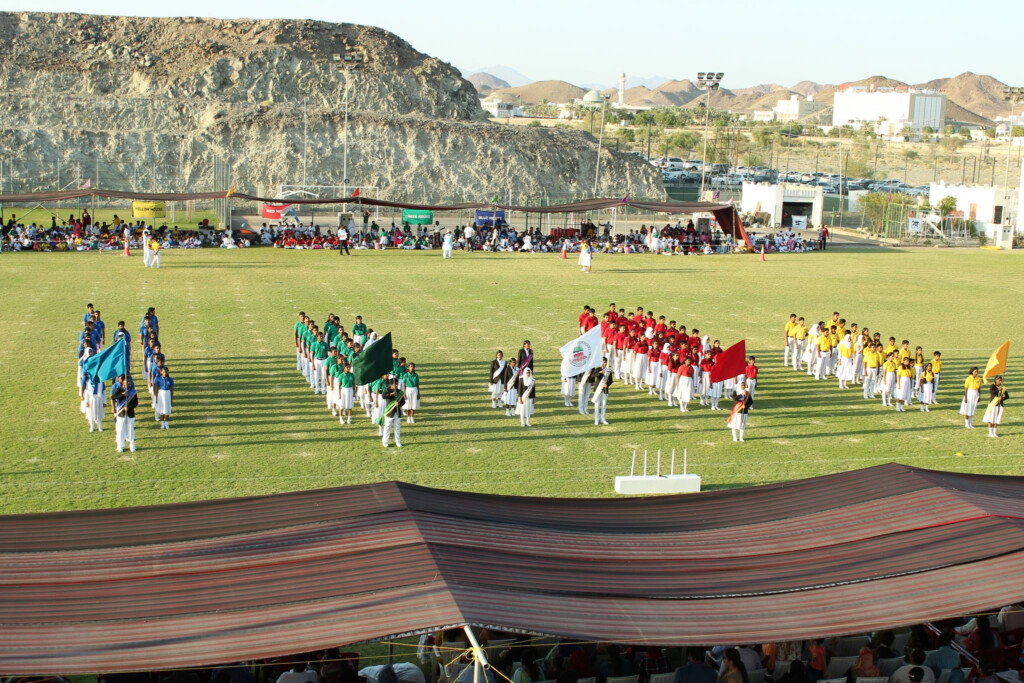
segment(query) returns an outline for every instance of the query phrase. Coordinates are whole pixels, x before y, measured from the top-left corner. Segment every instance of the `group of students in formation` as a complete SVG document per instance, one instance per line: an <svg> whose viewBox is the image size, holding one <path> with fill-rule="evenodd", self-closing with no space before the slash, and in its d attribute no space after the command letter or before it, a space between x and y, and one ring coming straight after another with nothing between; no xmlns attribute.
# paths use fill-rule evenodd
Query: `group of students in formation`
<svg viewBox="0 0 1024 683"><path fill-rule="evenodd" d="M136 452L135 425L135 413L139 403L138 393L131 369L131 336L124 321L119 321L111 339L112 344L121 343L125 345L127 372L120 375L112 382L108 399L105 381L96 381L84 371L86 361L105 347L107 343L105 325L101 318L101 312L89 303L83 318L83 328L79 339L77 373L77 385L80 410L87 420L90 432L102 432L108 402L115 421L116 452L121 453L126 444L131 452ZM174 392L174 382L159 340L159 321L154 308L150 307L142 319L139 330L141 349L142 376L148 390L155 421L160 422L160 429L169 429Z"/></svg>
<svg viewBox="0 0 1024 683"><path fill-rule="evenodd" d="M301 372L315 394L324 394L327 407L343 426L352 424L352 413L357 403L366 416L376 424L384 447L389 447L392 433L396 446L401 447L401 423L403 415L407 424L414 424L416 411L420 409L420 377L417 373L415 364L400 356L398 349L392 350L392 368L377 379L365 384L356 384L353 364L357 358L379 340L379 335L363 322L362 316L356 316L354 323L347 332L337 315L329 313L323 328L303 312L299 312L293 331L297 360L297 370Z"/></svg>
<svg viewBox="0 0 1024 683"><path fill-rule="evenodd" d="M710 373L722 349L719 341L700 336L695 328L692 333L661 316L657 317L641 307L629 314L612 303L600 322L594 309L586 305L578 320L580 334L584 334L600 324L602 332L602 365L577 375L562 377L560 392L566 407L573 407L574 399L578 400L578 413L589 416L592 404L595 425L607 425L607 405L610 391L616 379L638 391L647 389L648 393L687 413L694 398L712 410L721 410L719 403L723 396L735 401L728 422L735 441L742 441L756 385L758 370L754 356L749 357L743 373L712 383ZM527 339L515 358L506 359L502 351L498 351L491 364L488 386L492 408L503 408L508 417L520 416L520 425L528 428L534 409L535 398L534 359L532 347Z"/></svg>
<svg viewBox="0 0 1024 683"><path fill-rule="evenodd" d="M534 373L534 356L530 340L524 340L523 345L518 352L517 357L505 360L503 351L498 350L491 364L488 385L492 408L503 408L507 417L519 416L522 428L531 426L530 419L534 412L536 389Z"/></svg>
<svg viewBox="0 0 1024 683"><path fill-rule="evenodd" d="M822 320L808 327L805 318L791 313L785 327L784 365L798 372L804 369L818 381L833 376L842 390L853 384L862 384L864 400L872 400L881 395L882 405L903 413L918 400L920 412L930 412L930 406L938 404L937 397L943 362L941 352L935 350L929 359L920 345L912 349L910 341L905 339L898 343L896 337L890 336L886 343L879 332L872 333L867 327L859 329L857 323L848 324L836 311L828 322ZM977 409L983 382L977 367L972 367L965 381L960 410L967 429L973 429L973 417ZM1002 419L1003 405L1009 396L1002 384L1002 378L998 376L990 387L990 403L982 419L989 425L989 437L998 438L997 429Z"/></svg>

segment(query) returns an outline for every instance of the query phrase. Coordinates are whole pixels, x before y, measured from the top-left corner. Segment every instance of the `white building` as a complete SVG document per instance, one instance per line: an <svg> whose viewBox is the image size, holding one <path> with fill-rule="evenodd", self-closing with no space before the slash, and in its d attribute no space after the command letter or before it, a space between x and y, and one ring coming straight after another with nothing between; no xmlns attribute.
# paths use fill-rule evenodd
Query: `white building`
<svg viewBox="0 0 1024 683"><path fill-rule="evenodd" d="M771 122L775 120L776 112L772 109L758 109L753 112L753 121L758 122Z"/></svg>
<svg viewBox="0 0 1024 683"><path fill-rule="evenodd" d="M862 87L854 88L849 87L835 92L833 108L833 125L849 125L857 127L864 125L874 125L883 120L890 123L890 127L899 130L909 126L918 137L925 126L936 130L941 129L945 123L946 113L946 95L939 93L906 89L867 90Z"/></svg>
<svg viewBox="0 0 1024 683"><path fill-rule="evenodd" d="M979 233L984 233L992 243L998 246L1008 246L1008 235L1013 233L1007 233L1003 224L1004 198L1003 188L990 186L948 184L942 182L930 184L929 203L936 207L945 197L953 197L956 201L956 210L963 218L973 221Z"/></svg>
<svg viewBox="0 0 1024 683"><path fill-rule="evenodd" d="M743 213L768 213L770 217L768 222L771 227L792 227L794 217L806 217L806 228L815 228L821 225L824 202L823 188L790 183L778 184L744 182L742 186L741 209Z"/></svg>
<svg viewBox="0 0 1024 683"><path fill-rule="evenodd" d="M487 98L482 101L481 105L486 112L493 118L506 118L521 117L523 114L517 105L499 100L494 98Z"/></svg>
<svg viewBox="0 0 1024 683"><path fill-rule="evenodd" d="M815 101L812 95L802 99L799 95L794 94L788 100L779 100L773 109L775 120L782 122L790 122L795 121L826 108L827 104L823 102Z"/></svg>

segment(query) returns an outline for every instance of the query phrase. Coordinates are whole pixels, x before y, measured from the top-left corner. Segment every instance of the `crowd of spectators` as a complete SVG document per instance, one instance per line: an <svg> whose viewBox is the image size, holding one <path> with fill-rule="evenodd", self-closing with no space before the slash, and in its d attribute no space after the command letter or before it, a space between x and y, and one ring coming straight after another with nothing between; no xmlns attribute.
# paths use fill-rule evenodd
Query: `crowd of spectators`
<svg viewBox="0 0 1024 683"><path fill-rule="evenodd" d="M914 627L899 633L889 630L841 638L680 648L543 639L517 634L476 629L475 636L485 651L491 668L484 672L481 683L607 683L608 679L622 677L641 683L852 683L865 678L874 683L976 683L1006 683L1017 679L1024 668L1024 606L1011 604L992 617L986 615ZM397 662L387 665L380 656L360 662L360 653L333 649L204 669L99 675L97 683L411 683L473 681L471 656L462 629L453 629L422 637L416 653L419 663L410 662L412 652L404 651ZM68 683L67 679L55 676L11 677L2 683Z"/></svg>
<svg viewBox="0 0 1024 683"><path fill-rule="evenodd" d="M111 222L94 222L86 209L79 216L71 215L67 220L58 220L57 215L51 216L49 226L35 222L26 223L13 214L3 223L1 244L4 251L110 251L124 249L124 235L126 228L130 233L129 248L142 248L143 231L147 229L161 244L161 248L198 248L219 243L211 232L198 229L181 229L176 225L172 227L165 225L155 227L142 221L126 221L114 215Z"/></svg>

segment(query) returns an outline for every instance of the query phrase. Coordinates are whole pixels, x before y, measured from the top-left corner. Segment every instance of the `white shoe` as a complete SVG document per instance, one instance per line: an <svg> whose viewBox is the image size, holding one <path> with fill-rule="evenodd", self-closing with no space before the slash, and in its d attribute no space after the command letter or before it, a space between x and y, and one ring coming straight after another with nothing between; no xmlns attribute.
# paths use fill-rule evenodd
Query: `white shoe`
<svg viewBox="0 0 1024 683"><path fill-rule="evenodd" d="M123 449L121 448L117 448L116 451L118 453L122 453L123 451Z"/></svg>
<svg viewBox="0 0 1024 683"><path fill-rule="evenodd" d="M602 425L606 425L610 424L605 420L602 420L601 423Z"/></svg>
<svg viewBox="0 0 1024 683"><path fill-rule="evenodd" d="M134 445L130 447L130 452L136 452Z"/></svg>
<svg viewBox="0 0 1024 683"><path fill-rule="evenodd" d="M94 426L90 424L89 432L92 433L94 432Z"/></svg>

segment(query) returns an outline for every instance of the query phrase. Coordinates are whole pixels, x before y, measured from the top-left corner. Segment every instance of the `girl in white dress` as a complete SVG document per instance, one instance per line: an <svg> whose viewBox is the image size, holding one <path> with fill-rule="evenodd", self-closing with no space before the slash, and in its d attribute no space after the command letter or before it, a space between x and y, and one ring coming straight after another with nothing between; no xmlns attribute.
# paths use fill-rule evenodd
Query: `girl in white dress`
<svg viewBox="0 0 1024 683"><path fill-rule="evenodd" d="M1010 397L1003 384L1002 376L997 376L990 388L990 401L982 420L989 425L989 431L988 436L994 438L998 438L997 430L998 426L1001 422L1004 410L1004 401Z"/></svg>
<svg viewBox="0 0 1024 683"><path fill-rule="evenodd" d="M504 385L504 391L502 400L506 408L506 416L513 417L513 411L517 405L518 391L517 389L518 385L520 370L516 365L517 361L514 358L509 360L505 370Z"/></svg>
<svg viewBox="0 0 1024 683"><path fill-rule="evenodd" d="M584 272L589 273L591 272L592 262L592 255L593 249L588 240L584 240L581 244L581 248L580 263Z"/></svg>
<svg viewBox="0 0 1024 683"><path fill-rule="evenodd" d="M844 389L848 388L848 382L853 382L855 379L855 369L853 364L854 350L852 336L850 331L846 331L844 336L837 349L838 353L838 368L836 374L839 388Z"/></svg>
<svg viewBox="0 0 1024 683"><path fill-rule="evenodd" d="M525 367L522 371L522 377L520 378L521 390L521 394L517 402L516 413L520 416L522 428L530 426L530 418L534 410L535 384L531 368Z"/></svg>
<svg viewBox="0 0 1024 683"><path fill-rule="evenodd" d="M982 379L979 375L978 368L975 366L970 369L969 375L965 382L964 394L959 413L965 417L965 429L973 429L972 419L977 409L980 397L980 388L982 384Z"/></svg>
<svg viewBox="0 0 1024 683"><path fill-rule="evenodd" d="M683 366L677 374L676 396L681 412L688 412L688 404L694 396L694 391L695 387L694 376L698 369L694 368L690 357L686 356L683 360Z"/></svg>

